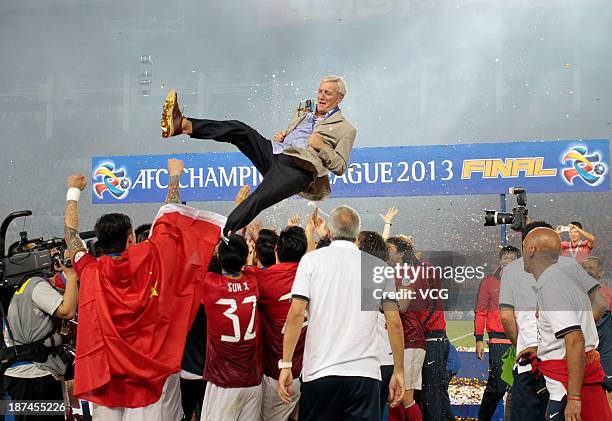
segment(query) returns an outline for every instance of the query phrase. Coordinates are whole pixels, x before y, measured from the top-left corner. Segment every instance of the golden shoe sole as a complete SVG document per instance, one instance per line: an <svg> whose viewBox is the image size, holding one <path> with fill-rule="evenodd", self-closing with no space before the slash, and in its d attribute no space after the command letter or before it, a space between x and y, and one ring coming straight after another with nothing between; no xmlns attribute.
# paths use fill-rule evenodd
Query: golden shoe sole
<svg viewBox="0 0 612 421"><path fill-rule="evenodd" d="M173 135L175 129L173 126L173 111L176 105L177 101L177 94L175 90L170 90L167 95L163 107L161 121L161 129L163 138L167 138Z"/></svg>

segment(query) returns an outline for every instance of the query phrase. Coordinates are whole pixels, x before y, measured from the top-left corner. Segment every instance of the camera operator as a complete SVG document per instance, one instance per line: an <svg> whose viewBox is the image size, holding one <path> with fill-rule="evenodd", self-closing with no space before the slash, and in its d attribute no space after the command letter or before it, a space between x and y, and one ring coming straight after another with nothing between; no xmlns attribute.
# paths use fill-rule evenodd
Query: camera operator
<svg viewBox="0 0 612 421"><path fill-rule="evenodd" d="M77 275L72 268L62 266L58 268L64 276L66 284L63 297L46 279L39 276L31 276L17 289L10 301L7 314L7 323L4 322L5 358L9 357L8 367L4 373L4 383L5 389L13 401L28 400L63 400L62 383L66 368L66 364L57 352L62 339L55 329L54 317L68 320L74 318L78 297ZM15 415L16 420L32 419L30 415ZM65 419L61 415L47 418L61 420ZM14 351L19 354L18 358L10 354Z"/></svg>

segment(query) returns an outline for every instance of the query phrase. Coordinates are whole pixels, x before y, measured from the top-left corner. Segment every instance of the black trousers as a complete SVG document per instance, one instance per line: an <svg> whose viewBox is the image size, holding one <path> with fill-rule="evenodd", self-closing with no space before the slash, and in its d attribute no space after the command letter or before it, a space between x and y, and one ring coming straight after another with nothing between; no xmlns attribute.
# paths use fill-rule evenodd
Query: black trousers
<svg viewBox="0 0 612 421"><path fill-rule="evenodd" d="M501 358L510 346L510 344L503 344L489 343L489 367L487 384L483 396L479 411L478 419L481 421L491 421L499 402L503 397L507 389L507 384L501 379L502 367Z"/></svg>
<svg viewBox="0 0 612 421"><path fill-rule="evenodd" d="M183 420L190 421L194 412L198 409L198 405L202 404L205 392L206 382L202 380L189 380L181 378L180 380L181 398L184 415ZM200 418L199 409L197 416L198 421Z"/></svg>
<svg viewBox="0 0 612 421"><path fill-rule="evenodd" d="M271 141L263 137L255 130L246 124L236 120L222 121L189 118L192 124L192 138L205 139L212 139L216 141L230 143L236 146L254 165L264 177L261 183L249 197L234 209L228 217L224 231L225 236L230 232L235 232L247 225L262 211L285 199L301 192L314 180L315 174L298 167L292 158L283 154L273 154Z"/></svg>
<svg viewBox="0 0 612 421"><path fill-rule="evenodd" d="M427 340L426 345L426 354L422 371L422 390L415 394L415 398L421 409L424 421L441 421L443 420L454 421L455 417L452 413L448 389L452 375L447 367L449 343L447 337L433 340Z"/></svg>
<svg viewBox="0 0 612 421"><path fill-rule="evenodd" d="M549 393L545 391L539 395L536 392L544 386L543 382L545 382L544 377L540 376L538 381L530 371L520 374L514 369L514 380L512 388L512 404L510 409L512 421L543 421L547 420L546 415L546 408L548 403Z"/></svg>
<svg viewBox="0 0 612 421"><path fill-rule="evenodd" d="M381 377L382 379L380 387L380 416L382 417L384 410L385 406L386 406L389 393L389 385L391 377L393 373L394 365L386 365L380 367L381 373Z"/></svg>
<svg viewBox="0 0 612 421"><path fill-rule="evenodd" d="M38 378L21 378L4 376L4 386L7 393L13 401L30 400L40 401L57 400L63 400L61 383L50 375ZM15 415L15 421L57 421L64 420L64 414L60 415Z"/></svg>
<svg viewBox="0 0 612 421"><path fill-rule="evenodd" d="M562 401L558 401L550 400L547 407L547 419L554 421L565 421L566 419L564 415L565 408L567 404L567 396L564 396ZM603 420L603 415L602 418Z"/></svg>
<svg viewBox="0 0 612 421"><path fill-rule="evenodd" d="M329 376L307 382L302 382L300 387L301 395L299 405L299 413L298 420L303 421L379 421L381 417L379 413L380 381L371 378L359 377Z"/></svg>

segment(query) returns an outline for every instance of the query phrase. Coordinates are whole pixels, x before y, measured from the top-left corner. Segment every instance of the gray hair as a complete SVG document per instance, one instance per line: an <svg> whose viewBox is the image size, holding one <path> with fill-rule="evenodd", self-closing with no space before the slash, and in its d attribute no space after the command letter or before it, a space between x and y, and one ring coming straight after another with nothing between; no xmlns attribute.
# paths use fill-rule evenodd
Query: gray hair
<svg viewBox="0 0 612 421"><path fill-rule="evenodd" d="M337 90L338 94L344 97L345 96L347 91L346 84L346 83L343 77L335 75L330 75L323 77L320 82L336 82L337 84Z"/></svg>
<svg viewBox="0 0 612 421"><path fill-rule="evenodd" d="M602 259L596 256L590 255L584 261L588 260L592 261L596 263L598 267L598 269L602 269L604 265Z"/></svg>
<svg viewBox="0 0 612 421"><path fill-rule="evenodd" d="M342 205L333 209L329 218L329 228L332 239L356 239L360 231L360 217L356 210L346 205Z"/></svg>

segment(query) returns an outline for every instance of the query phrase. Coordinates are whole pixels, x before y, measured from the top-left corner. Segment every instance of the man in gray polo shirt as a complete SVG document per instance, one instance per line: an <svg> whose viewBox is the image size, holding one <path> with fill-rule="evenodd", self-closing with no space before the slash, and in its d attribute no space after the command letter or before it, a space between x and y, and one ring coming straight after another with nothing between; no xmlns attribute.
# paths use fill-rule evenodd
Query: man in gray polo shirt
<svg viewBox="0 0 612 421"><path fill-rule="evenodd" d="M537 325L535 313L537 304L536 294L533 288L536 284L535 278L523 269L523 258L519 258L508 265L505 269L501 279L500 300L500 316L506 334L515 347L518 354L526 348L538 346ZM512 391L512 400L515 404L511 406L511 421L535 420L545 420L546 408L548 401L548 394L542 382L538 382L535 376L531 372L531 367L527 361L524 365L516 364L514 371L514 381ZM565 272L573 281L578 283L591 298L594 316L597 320L602 315L605 302L599 291L599 284L585 272L580 265L572 258L560 257L558 262ZM525 226L522 232L523 240L534 229L540 227L553 228L550 224L540 221L536 221Z"/></svg>
<svg viewBox="0 0 612 421"><path fill-rule="evenodd" d="M568 421L593 420L611 420L612 416L602 385L604 374L597 351L598 337L591 306L588 296L582 287L572 276L572 272L558 262L561 249L559 237L551 228L540 227L531 231L523 241L524 263L524 270L533 275L536 280L535 290L537 299L537 310L536 314L538 333L538 347L524 349L516 357L529 356L532 360L532 365L544 376L550 397L547 412L548 420ZM532 358L537 352L537 360Z"/></svg>
<svg viewBox="0 0 612 421"><path fill-rule="evenodd" d="M279 364L279 396L286 402L290 402L292 381L291 364L294 350L300 334L305 312L308 306L308 329L305 341L299 414L300 421L331 421L341 419L371 421L380 420L379 407L380 368L378 334L378 311L362 311L362 294L367 294L362 286L362 263L369 260L358 249L356 241L360 228L360 218L356 211L347 206L339 206L331 212L329 221L332 243L327 247L305 254L299 263L292 290L292 303L287 317L283 345L283 357ZM404 394L403 359L403 332L396 300L387 301L381 296L383 303L383 307L394 360L394 369L389 386L392 407L399 404ZM381 266L385 266L385 262L379 261Z"/></svg>

